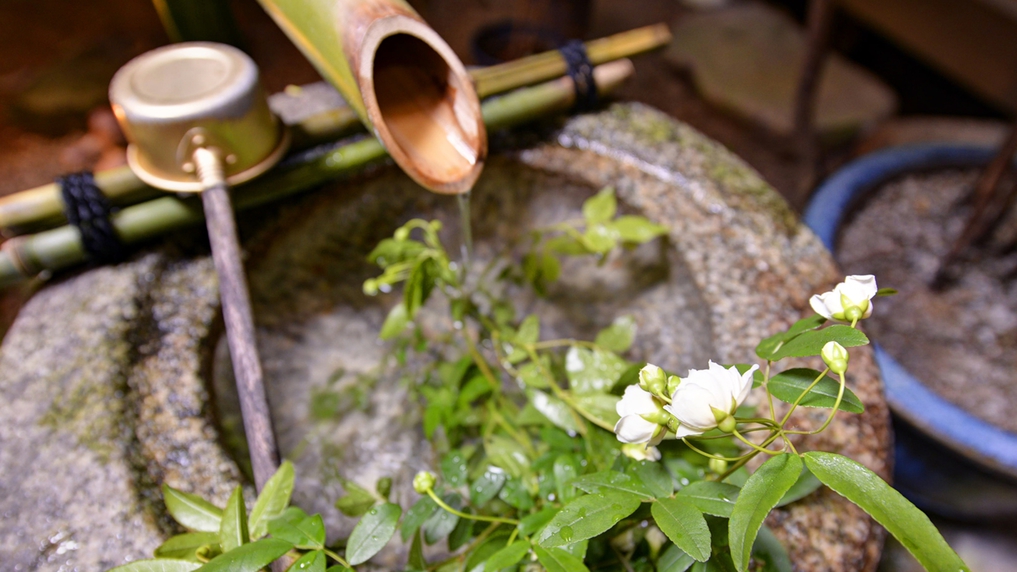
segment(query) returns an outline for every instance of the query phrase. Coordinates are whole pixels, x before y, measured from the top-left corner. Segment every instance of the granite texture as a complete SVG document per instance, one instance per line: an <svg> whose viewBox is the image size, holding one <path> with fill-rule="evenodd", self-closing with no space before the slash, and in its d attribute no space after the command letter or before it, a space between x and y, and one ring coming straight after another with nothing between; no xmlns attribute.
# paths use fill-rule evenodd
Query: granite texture
<svg viewBox="0 0 1017 572"><path fill-rule="evenodd" d="M213 270L207 257L165 246L124 265L87 271L45 288L26 307L5 340L0 358L0 512L8 525L0 535L0 570L95 570L148 554L172 528L159 507L157 485L163 482L223 501L230 488L243 480L236 461L236 421L227 356L222 346ZM752 340L773 333L805 314L809 295L841 279L829 255L769 186L741 161L696 131L644 106L627 104L571 119L554 132L525 135L526 144L496 151L472 196L476 266L525 234L527 228L574 216L583 200L607 184L616 187L622 208L668 225L670 236L597 268L571 261L547 300L516 296L521 311L540 313L548 335L589 335L621 313L634 315L639 333L633 359L648 359L679 371L704 367L707 359L729 362L752 360ZM395 294L365 298L361 281L376 272L363 259L373 245L411 217L435 217L444 221L446 238L455 241L459 223L455 200L426 193L393 169L384 169L354 183L344 183L260 215L258 232L246 241L251 290L270 403L282 453L297 463L296 503L325 515L333 534L345 535L351 523L331 506L354 465L364 487L383 475L395 476L394 497L405 505L414 499L408 478L434 461L416 426L418 413L403 400L405 383L376 365L389 350L374 337ZM868 517L833 493L822 491L772 515L771 522L801 571L873 570L883 535ZM840 450L887 476L889 453L887 415L872 357L865 350L854 352L850 384L868 408L862 416L840 416L829 431L802 446ZM420 322L425 329L436 328L442 308L431 305ZM805 412L794 421L803 428L820 423L822 414ZM399 557L396 549L377 560L378 569L391 568Z"/></svg>

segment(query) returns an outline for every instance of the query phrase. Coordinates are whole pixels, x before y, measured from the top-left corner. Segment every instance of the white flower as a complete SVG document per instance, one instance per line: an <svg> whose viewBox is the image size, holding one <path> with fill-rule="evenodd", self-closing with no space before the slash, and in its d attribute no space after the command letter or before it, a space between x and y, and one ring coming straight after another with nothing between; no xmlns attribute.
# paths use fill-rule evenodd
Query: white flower
<svg viewBox="0 0 1017 572"><path fill-rule="evenodd" d="M681 424L675 435L679 438L701 434L716 427L723 421L731 417L746 398L752 386L754 372L759 366L754 364L745 374L740 374L734 366L727 369L711 361L708 370L690 370L688 376L682 380L672 395L670 405L665 405L664 409L674 415Z"/></svg>
<svg viewBox="0 0 1017 572"><path fill-rule="evenodd" d="M621 417L614 428L618 440L624 443L648 443L654 446L661 441L667 429L655 421L650 421L646 417L660 419L665 415L660 403L649 393L642 389L637 385L631 385L626 388L621 400L616 404L616 411Z"/></svg>
<svg viewBox="0 0 1017 572"><path fill-rule="evenodd" d="M638 461L640 460L659 461L662 455L656 447L641 443L622 444L621 451L628 457Z"/></svg>
<svg viewBox="0 0 1017 572"><path fill-rule="evenodd" d="M814 311L826 318L842 322L848 322L869 317L872 311L871 299L878 293L874 275L862 275L860 276L848 276L831 291L811 297L810 304Z"/></svg>

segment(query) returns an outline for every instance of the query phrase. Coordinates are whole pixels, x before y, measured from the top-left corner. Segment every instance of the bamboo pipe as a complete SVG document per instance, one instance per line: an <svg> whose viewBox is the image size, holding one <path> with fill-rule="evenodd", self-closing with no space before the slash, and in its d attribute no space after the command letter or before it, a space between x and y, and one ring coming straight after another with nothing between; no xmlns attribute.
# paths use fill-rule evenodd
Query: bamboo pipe
<svg viewBox="0 0 1017 572"><path fill-rule="evenodd" d="M0 198L0 231L8 237L55 227L67 223L63 212L64 204L58 186L51 183ZM471 71L479 95L484 98L564 75L565 61L556 50L523 59ZM635 55L661 47L670 41L670 34L666 26L659 24L620 33L586 43L591 62L596 65ZM289 127L292 134L292 147L298 149L333 140L355 132L363 127L354 111L346 107L321 112ZM96 184L114 205L125 206L158 197L162 192L147 186L126 166L95 173Z"/></svg>
<svg viewBox="0 0 1017 572"><path fill-rule="evenodd" d="M344 145L330 152L286 169L275 169L259 178L240 186L234 204L238 210L263 205L314 187L383 159L387 152L377 139L369 138ZM81 244L77 229L71 226L62 226L36 234L16 237L4 243L0 249L0 289L44 272L53 272L85 262L87 256ZM111 221L124 244L135 244L183 227L200 223L203 219L201 204L195 197L164 196L159 198L122 209L111 217ZM576 97L571 78L564 77L552 81L519 90L485 102L482 107L483 118L488 128L493 129L512 127L571 107ZM595 67L594 78L600 93L609 94L635 71L629 60L620 60Z"/></svg>
<svg viewBox="0 0 1017 572"><path fill-rule="evenodd" d="M487 149L487 140L478 97L466 69L443 39L427 25L404 0L258 0L326 80L334 85L408 175L428 190L444 194L459 194L469 190L481 172Z"/></svg>

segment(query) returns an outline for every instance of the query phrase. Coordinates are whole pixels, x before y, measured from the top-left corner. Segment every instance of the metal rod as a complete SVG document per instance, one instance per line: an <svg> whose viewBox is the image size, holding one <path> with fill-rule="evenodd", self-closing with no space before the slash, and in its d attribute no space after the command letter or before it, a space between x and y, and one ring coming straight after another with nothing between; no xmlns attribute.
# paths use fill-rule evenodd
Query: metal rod
<svg viewBox="0 0 1017 572"><path fill-rule="evenodd" d="M221 163L214 153L206 149L200 149L195 152L195 160L200 178L205 187L201 194L214 264L218 276L220 295L228 344L239 396L246 437L248 442L256 486L259 492L279 466L279 457L271 421L256 342L251 305L228 187L222 175Z"/></svg>

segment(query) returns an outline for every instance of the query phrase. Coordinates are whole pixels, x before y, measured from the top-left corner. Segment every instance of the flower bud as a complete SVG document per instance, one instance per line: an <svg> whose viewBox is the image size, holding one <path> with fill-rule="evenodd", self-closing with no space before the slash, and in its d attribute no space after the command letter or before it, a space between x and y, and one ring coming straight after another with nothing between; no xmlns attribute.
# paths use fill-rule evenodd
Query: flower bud
<svg viewBox="0 0 1017 572"><path fill-rule="evenodd" d="M712 472L719 475L725 473L728 467L728 462L722 459L712 458L709 461L708 466L711 471Z"/></svg>
<svg viewBox="0 0 1017 572"><path fill-rule="evenodd" d="M677 390L681 382L681 380L678 376L674 375L669 375L667 381L667 385L666 390L668 396L673 396L675 391Z"/></svg>
<svg viewBox="0 0 1017 572"><path fill-rule="evenodd" d="M728 416L719 422L717 427L723 432L728 433L732 433L736 430L737 423L736 419L732 416L728 415Z"/></svg>
<svg viewBox="0 0 1017 572"><path fill-rule="evenodd" d="M378 294L379 289L378 282L374 279L367 279L363 284L363 291L366 295L370 296L374 296Z"/></svg>
<svg viewBox="0 0 1017 572"><path fill-rule="evenodd" d="M623 444L621 450L623 454L632 459L639 461L645 460L652 461L659 461L662 455L657 448L644 443L633 443L631 444Z"/></svg>
<svg viewBox="0 0 1017 572"><path fill-rule="evenodd" d="M653 395L662 395L666 389L667 381L665 372L658 366L652 364L648 364L639 371L639 387Z"/></svg>
<svg viewBox="0 0 1017 572"><path fill-rule="evenodd" d="M847 351L842 345L835 341L830 341L825 344L821 351L822 358L826 364L833 373L840 374L845 373L848 367L849 355Z"/></svg>
<svg viewBox="0 0 1017 572"><path fill-rule="evenodd" d="M394 236L395 240L401 241L405 241L409 238L410 230L404 226L405 227L401 227L395 231Z"/></svg>
<svg viewBox="0 0 1017 572"><path fill-rule="evenodd" d="M436 482L436 478L434 474L427 471L421 471L416 474L412 483L415 491L420 494L425 494L432 489Z"/></svg>

